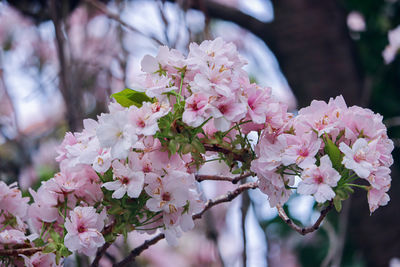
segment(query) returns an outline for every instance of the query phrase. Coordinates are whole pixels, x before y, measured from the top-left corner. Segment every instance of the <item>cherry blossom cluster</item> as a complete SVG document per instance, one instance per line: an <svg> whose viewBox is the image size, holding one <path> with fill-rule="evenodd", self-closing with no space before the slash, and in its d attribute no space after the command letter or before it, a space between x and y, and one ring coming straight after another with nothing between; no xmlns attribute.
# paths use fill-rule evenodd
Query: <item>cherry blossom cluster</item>
<svg viewBox="0 0 400 267"><path fill-rule="evenodd" d="M298 194L312 195L319 204L332 201L338 211L342 202L355 187L366 188L371 212L389 201L388 192L390 185L390 166L393 162L391 154L394 145L388 138L380 115L356 106L348 107L341 96L327 102L313 101L310 106L300 110L297 116L287 112L287 106L272 97L270 88L262 87L250 82L248 75L243 69L246 62L239 54L234 45L218 39L191 45L187 58L176 50L161 46L156 57L146 55L141 62L143 73L138 79L138 88L125 90L112 95L116 101L109 105L109 112L100 114L96 119L85 119L82 132L67 133L57 151L60 170L53 178L42 182L37 190L28 190L34 201L28 206L29 198L24 198L15 184L8 186L0 181L0 249L27 247L38 248L38 253L21 256L27 266L49 261L53 266L74 252L92 256L103 246L113 242L119 234L125 236L132 231L152 233L161 232L170 244L176 244L178 236L194 227L194 218L199 218L212 202L205 203L196 178L197 171L210 159L225 162L233 174L257 177L258 186L269 198L270 205L281 207L297 187ZM259 139L255 146L249 139L249 132L257 132ZM363 179L365 184L354 184L357 178ZM249 188L254 188L257 184L250 183ZM241 185L238 192L247 186Z"/></svg>
<svg viewBox="0 0 400 267"><path fill-rule="evenodd" d="M340 206L339 202L347 197L347 193L352 192L352 186L368 189L368 201L371 213L381 206L386 205L390 199L387 193L390 187L391 180L389 168L393 162L391 153L394 147L392 141L388 138L386 128L382 121L382 116L375 114L370 110L361 108L357 106L347 107L343 97L339 96L327 103L322 101L313 101L310 106L299 110L298 115L289 120L285 126L273 133L264 132L261 140L256 147L258 158L252 162L251 168L258 175L260 183L260 189L269 196L271 206L283 205L288 199L296 182L295 177L302 178L297 187L297 193L314 196L315 200L320 203L335 199L335 204ZM367 185L359 185L351 183L359 178L365 180Z"/></svg>
<svg viewBox="0 0 400 267"><path fill-rule="evenodd" d="M190 45L188 57L186 58L179 52L175 50L170 50L166 47L161 47L156 57L146 55L142 61L142 69L146 74L141 77L139 84L148 96L163 99L167 98L166 93L177 89L185 99L184 111L182 115L182 121L191 127L197 127L205 123L209 118L213 118L215 130L225 132L235 124L244 120L251 121L242 129L247 133L251 131L264 129L266 125L270 128L280 127L286 117L287 106L277 101L271 97L271 89L262 87L250 83L248 75L242 68L247 63L238 53L234 44L224 42L222 38L218 38L212 41L205 41L199 45L194 43Z"/></svg>

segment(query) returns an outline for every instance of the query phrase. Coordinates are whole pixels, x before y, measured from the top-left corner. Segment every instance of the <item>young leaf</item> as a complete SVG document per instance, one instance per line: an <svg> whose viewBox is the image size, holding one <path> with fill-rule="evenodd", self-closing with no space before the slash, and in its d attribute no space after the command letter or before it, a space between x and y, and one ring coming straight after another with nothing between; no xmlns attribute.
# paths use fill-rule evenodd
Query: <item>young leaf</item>
<svg viewBox="0 0 400 267"><path fill-rule="evenodd" d="M111 97L115 99L121 106L128 107L134 105L138 107L141 107L143 102L152 102L152 99L147 96L144 92L138 92L134 90L127 88L120 92L112 94Z"/></svg>
<svg viewBox="0 0 400 267"><path fill-rule="evenodd" d="M336 197L333 199L334 206L337 212L340 212L342 208L342 200L340 198Z"/></svg>
<svg viewBox="0 0 400 267"><path fill-rule="evenodd" d="M341 170L342 164L341 164L343 157L339 149L332 141L329 137L325 136L324 140L325 144L325 151L328 155L332 163L333 168L334 168L339 171Z"/></svg>

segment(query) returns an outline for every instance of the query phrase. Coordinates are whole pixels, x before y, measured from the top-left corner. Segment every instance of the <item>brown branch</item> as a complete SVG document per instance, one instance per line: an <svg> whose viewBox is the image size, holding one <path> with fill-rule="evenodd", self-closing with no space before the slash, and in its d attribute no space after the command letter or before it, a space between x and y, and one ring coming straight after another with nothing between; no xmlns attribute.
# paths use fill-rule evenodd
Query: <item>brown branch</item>
<svg viewBox="0 0 400 267"><path fill-rule="evenodd" d="M96 0L86 0L84 1L96 8L103 13L109 18L116 21L131 31L150 39L157 43L159 45L163 45L165 44L154 36L150 36L142 32L131 25L130 25L121 19L118 14L113 13L108 9L106 5Z"/></svg>
<svg viewBox="0 0 400 267"><path fill-rule="evenodd" d="M235 178L229 177L220 176L212 175L196 175L196 181L200 182L208 180L217 181L225 181L232 182L234 185L243 179L253 175L251 173L247 173L236 177Z"/></svg>
<svg viewBox="0 0 400 267"><path fill-rule="evenodd" d="M203 12L210 17L233 22L242 27L248 30L258 36L265 36L266 25L268 25L268 23L260 21L252 16L247 14L243 12L237 8L231 7L227 5L218 3L217 1L209 0L204 0L202 1L189 1L190 5L189 8L196 9ZM180 2L175 0L167 0L173 2Z"/></svg>
<svg viewBox="0 0 400 267"><path fill-rule="evenodd" d="M106 252L109 247L114 243L111 242L106 242L102 247L98 249L97 253L95 258L90 266L93 267L97 267L102 257ZM114 220L111 224L105 227L102 232L103 236L112 232L113 227L114 228L116 221Z"/></svg>
<svg viewBox="0 0 400 267"><path fill-rule="evenodd" d="M250 182L252 183L247 183L239 186L233 191L229 191L227 194L219 196L213 200L208 200L205 205L204 209L200 212L196 214L193 215L193 219L197 219L201 218L204 213L209 209L214 206L218 204L231 201L243 192L250 189L254 189L258 187L258 183L256 182Z"/></svg>
<svg viewBox="0 0 400 267"><path fill-rule="evenodd" d="M233 191L226 194L220 196L213 200L208 200L205 205L204 209L200 212L192 216L193 220L200 219L205 212L212 207L221 203L227 202L231 201L243 192L250 189L254 189L258 187L258 183L254 182L242 184ZM158 234L158 235L146 241L141 245L137 247L133 250L131 252L125 259L120 262L113 265L113 267L120 267L125 266L132 261L145 250L159 241L165 238L165 234Z"/></svg>
<svg viewBox="0 0 400 267"><path fill-rule="evenodd" d="M135 257L136 257L141 254L141 253L152 245L156 244L159 241L165 238L165 235L161 233L151 239L147 240L141 245L133 250L131 252L125 259L120 262L113 265L113 267L120 267L125 266L131 262L134 261Z"/></svg>
<svg viewBox="0 0 400 267"><path fill-rule="evenodd" d="M29 248L11 249L0 249L0 256L18 256L19 254L28 255L28 256L31 255L35 254L37 252L41 251L46 247L42 246L44 247L33 247Z"/></svg>
<svg viewBox="0 0 400 267"><path fill-rule="evenodd" d="M102 257L106 251L112 244L111 242L107 242L97 251L96 256L91 265L89 266L94 267L100 266L99 265L99 263Z"/></svg>
<svg viewBox="0 0 400 267"><path fill-rule="evenodd" d="M328 213L333 207L333 202L331 201L327 207L326 207L322 210L320 215L316 222L311 226L307 227L301 227L296 224L289 218L284 210L281 206L277 206L278 214L287 225L302 235L307 235L305 234L311 233L317 230L324 219Z"/></svg>

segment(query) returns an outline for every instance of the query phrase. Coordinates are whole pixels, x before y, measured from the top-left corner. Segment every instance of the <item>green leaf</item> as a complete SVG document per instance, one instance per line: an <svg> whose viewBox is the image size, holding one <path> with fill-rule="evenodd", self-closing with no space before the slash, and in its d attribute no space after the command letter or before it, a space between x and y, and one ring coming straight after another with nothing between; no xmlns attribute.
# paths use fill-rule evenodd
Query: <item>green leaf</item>
<svg viewBox="0 0 400 267"><path fill-rule="evenodd" d="M325 151L328 155L332 163L333 168L340 172L342 167L342 161L343 157L338 147L333 143L331 139L326 136L325 137L324 139L323 139L325 143Z"/></svg>
<svg viewBox="0 0 400 267"><path fill-rule="evenodd" d="M40 247L44 245L46 243L42 240L44 239L38 238L36 239L32 242L36 245L34 246Z"/></svg>
<svg viewBox="0 0 400 267"><path fill-rule="evenodd" d="M340 189L336 190L336 198L341 199L339 200L344 200L348 198L348 193L343 189L345 188L338 188Z"/></svg>
<svg viewBox="0 0 400 267"><path fill-rule="evenodd" d="M346 191L346 192L351 194L354 193L354 189L349 186L346 186L342 188Z"/></svg>
<svg viewBox="0 0 400 267"><path fill-rule="evenodd" d="M50 232L50 235L53 240L55 243L59 243L61 242L61 238L59 234L52 229Z"/></svg>
<svg viewBox="0 0 400 267"><path fill-rule="evenodd" d="M51 243L49 244L43 249L43 253L48 254L46 253L51 253L57 250L57 245L55 243Z"/></svg>
<svg viewBox="0 0 400 267"><path fill-rule="evenodd" d="M333 200L334 206L337 212L340 212L342 208L342 200L339 199L341 198L335 197Z"/></svg>
<svg viewBox="0 0 400 267"><path fill-rule="evenodd" d="M177 144L175 140L170 140L168 146L169 150L171 154L172 155L176 154L177 146Z"/></svg>
<svg viewBox="0 0 400 267"><path fill-rule="evenodd" d="M186 144L183 146L182 153L182 154L186 154L192 152L192 145L190 144Z"/></svg>
<svg viewBox="0 0 400 267"><path fill-rule="evenodd" d="M236 170L232 171L232 174L239 174L243 171L242 170L241 168L237 168L239 169L234 169Z"/></svg>
<svg viewBox="0 0 400 267"><path fill-rule="evenodd" d="M144 92L138 92L134 90L127 88L120 92L112 94L111 97L115 99L121 106L128 107L134 105L138 107L141 107L143 102L152 102L152 99L147 96Z"/></svg>
<svg viewBox="0 0 400 267"><path fill-rule="evenodd" d="M196 150L198 152L203 154L205 153L205 149L204 145L199 141L201 140L196 139L192 141L192 145Z"/></svg>
<svg viewBox="0 0 400 267"><path fill-rule="evenodd" d="M62 246L59 252L61 253L59 254L63 257L67 257L72 254L67 248L68 247Z"/></svg>

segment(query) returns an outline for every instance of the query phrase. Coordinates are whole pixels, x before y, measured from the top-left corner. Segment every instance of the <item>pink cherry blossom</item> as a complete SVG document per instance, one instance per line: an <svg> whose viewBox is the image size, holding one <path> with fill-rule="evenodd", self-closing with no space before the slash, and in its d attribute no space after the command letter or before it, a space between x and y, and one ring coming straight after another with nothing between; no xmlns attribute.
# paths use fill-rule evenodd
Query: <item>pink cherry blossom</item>
<svg viewBox="0 0 400 267"><path fill-rule="evenodd" d="M33 256L28 257L22 254L18 255L21 256L24 260L24 262L25 266L30 267L37 267L41 266L46 267L54 267L61 266L61 264L59 265L56 264L56 258L55 254L51 253L46 254L41 252L38 252L32 255Z"/></svg>
<svg viewBox="0 0 400 267"><path fill-rule="evenodd" d="M288 135L286 140L288 144L287 148L284 153L282 157L282 162L285 166L296 163L300 168L305 168L312 164L316 162L315 156L321 148L321 140L317 138L316 134L313 132L308 133L302 136Z"/></svg>
<svg viewBox="0 0 400 267"><path fill-rule="evenodd" d="M67 248L71 251L76 251L84 254L90 256L94 255L96 252L98 247L101 247L105 242L104 238L101 233L104 226L105 213L101 214L96 213L96 210L92 207L77 207L70 213L70 217L66 219L65 226L67 233L65 237L64 243Z"/></svg>
<svg viewBox="0 0 400 267"><path fill-rule="evenodd" d="M185 108L182 119L183 121L184 122L190 126L194 127L198 127L199 126L208 118L208 114L206 113L208 106L208 101L209 97L205 94L200 93L196 93L186 99Z"/></svg>
<svg viewBox="0 0 400 267"><path fill-rule="evenodd" d="M55 159L59 162L66 158L66 154L68 153L66 147L69 146L73 145L77 143L77 139L76 138L72 133L68 132L67 132L62 143L58 148L57 151L58 155Z"/></svg>
<svg viewBox="0 0 400 267"><path fill-rule="evenodd" d="M136 134L139 135L151 136L153 135L159 130L157 120L160 118L154 114L152 104L148 102L144 102L141 108L136 108L138 107L132 106L129 110L129 119L131 123L135 126L136 130Z"/></svg>
<svg viewBox="0 0 400 267"><path fill-rule="evenodd" d="M353 170L359 177L363 178L367 178L373 169L374 157L374 152L371 148L368 143L364 138L360 138L353 144L351 148L343 142L339 144L339 149L344 153L344 157L342 162L346 168Z"/></svg>
<svg viewBox="0 0 400 267"><path fill-rule="evenodd" d="M369 207L371 213L375 211L379 206L385 206L389 202L390 198L386 191L388 191L390 186L388 186L380 189L372 188L368 190L368 194L367 195L368 199Z"/></svg>
<svg viewBox="0 0 400 267"><path fill-rule="evenodd" d="M112 163L114 175L114 181L105 183L102 186L111 191L116 191L112 195L112 197L118 199L122 198L126 194L132 198L137 198L140 194L143 188L144 182L144 176L143 172L139 171L134 171L128 166L123 164L117 160Z"/></svg>
<svg viewBox="0 0 400 267"><path fill-rule="evenodd" d="M400 25L395 28L391 30L388 32L388 36L389 44L387 45L382 53L382 55L384 59L386 64L388 64L392 62L395 58L398 53L398 51L400 47Z"/></svg>
<svg viewBox="0 0 400 267"><path fill-rule="evenodd" d="M271 172L265 176L258 176L259 189L268 196L270 206L273 207L280 205L282 206L289 198L292 193L293 192L285 187L285 183L283 179L278 173ZM294 182L288 181L288 186L292 186Z"/></svg>
<svg viewBox="0 0 400 267"><path fill-rule="evenodd" d="M0 248L2 245L13 244L23 244L27 238L24 233L18 230L12 229L8 230L4 230L0 232Z"/></svg>
<svg viewBox="0 0 400 267"><path fill-rule="evenodd" d="M18 217L23 218L27 215L28 205L29 198L23 197L21 191L17 187L17 183L14 183L8 186L2 181L0 181L0 210L3 210Z"/></svg>
<svg viewBox="0 0 400 267"><path fill-rule="evenodd" d="M251 119L254 123L261 124L265 123L267 111L268 111L268 105L270 101L271 95L271 88L262 88L255 84L251 84L246 90L247 97L248 97L247 101L248 107L248 113Z"/></svg>
<svg viewBox="0 0 400 267"><path fill-rule="evenodd" d="M96 132L101 146L104 148L111 148L111 154L113 158L123 159L127 156L131 147L135 144L137 140L137 136L135 132L135 126L128 122L128 114L126 109L121 111L117 111L112 114L102 114L99 118L99 125Z"/></svg>
<svg viewBox="0 0 400 267"><path fill-rule="evenodd" d="M150 209L149 210L157 212L162 210L168 213L172 213L176 212L178 208L185 205L189 195L189 188L186 187L184 183L181 183L175 179L182 175L182 179L186 179L187 174L175 171L168 175L162 178L158 177L152 179L148 179L149 184L145 189L148 194L152 197L146 202L146 206Z"/></svg>
<svg viewBox="0 0 400 267"><path fill-rule="evenodd" d="M312 165L303 171L301 177L303 181L299 183L297 190L298 194L313 195L318 203L322 203L328 200L332 200L334 198L335 194L332 188L336 186L341 177L339 173L334 169L332 168L332 164L330 160L328 154L320 158L320 166Z"/></svg>

